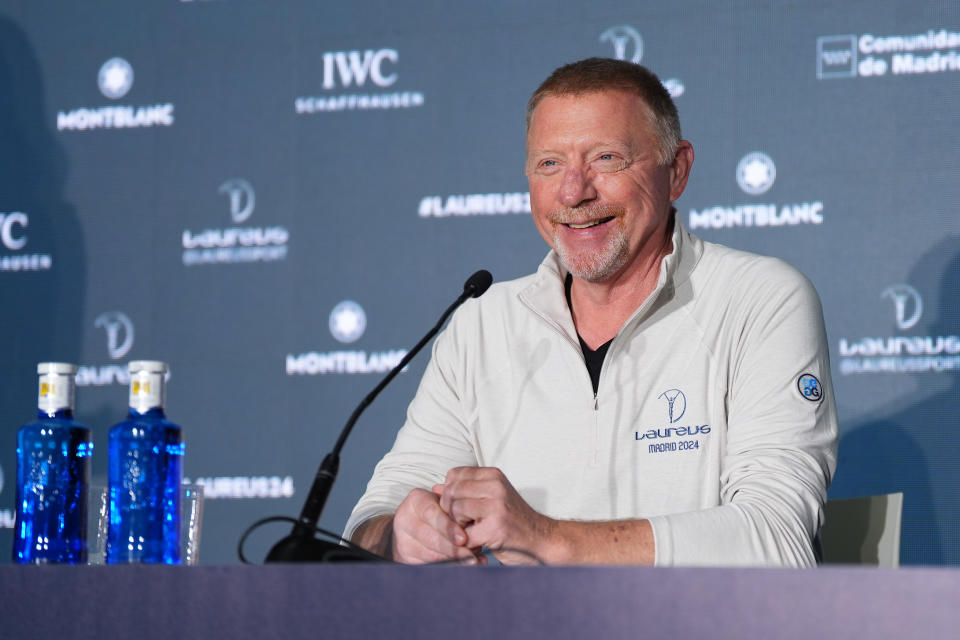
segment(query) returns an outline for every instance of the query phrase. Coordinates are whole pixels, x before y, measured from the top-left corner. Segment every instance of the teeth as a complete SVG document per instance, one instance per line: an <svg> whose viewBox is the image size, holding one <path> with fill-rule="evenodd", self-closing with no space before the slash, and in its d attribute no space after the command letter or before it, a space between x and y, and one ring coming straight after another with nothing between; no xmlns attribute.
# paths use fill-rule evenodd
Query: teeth
<svg viewBox="0 0 960 640"><path fill-rule="evenodd" d="M603 221L598 220L582 224L576 224L571 223L567 225L573 229L585 229L599 224Z"/></svg>

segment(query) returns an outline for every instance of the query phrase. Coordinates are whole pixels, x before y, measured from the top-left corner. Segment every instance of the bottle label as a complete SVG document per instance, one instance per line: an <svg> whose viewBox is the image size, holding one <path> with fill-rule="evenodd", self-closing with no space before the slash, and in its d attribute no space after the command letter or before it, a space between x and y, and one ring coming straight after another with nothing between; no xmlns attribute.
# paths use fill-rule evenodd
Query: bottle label
<svg viewBox="0 0 960 640"><path fill-rule="evenodd" d="M74 402L74 382L72 375L55 373L48 373L39 375L38 409L43 412L51 414L59 410L66 409L72 410Z"/></svg>
<svg viewBox="0 0 960 640"><path fill-rule="evenodd" d="M130 384L129 404L130 408L140 413L144 413L154 408L164 408L164 385L163 374L149 371L140 371L132 374L131 373Z"/></svg>

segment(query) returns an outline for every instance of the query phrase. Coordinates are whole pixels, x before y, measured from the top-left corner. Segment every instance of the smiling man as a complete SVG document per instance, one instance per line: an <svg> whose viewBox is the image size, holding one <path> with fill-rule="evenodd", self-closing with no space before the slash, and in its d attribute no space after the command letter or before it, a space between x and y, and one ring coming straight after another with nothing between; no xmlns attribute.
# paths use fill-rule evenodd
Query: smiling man
<svg viewBox="0 0 960 640"><path fill-rule="evenodd" d="M482 546L495 551L503 562L685 564L810 566L817 562L816 544L827 489L835 466L837 423L822 314L816 292L803 276L783 262L704 242L685 230L671 205L684 191L694 159L692 144L682 139L676 108L656 76L637 64L595 57L558 68L533 94L527 112L527 170L534 224L552 250L534 275L493 286L483 297L464 306L436 342L432 358L392 451L381 461L347 525L346 535L365 547L401 562L418 563L457 558L476 564Z"/></svg>

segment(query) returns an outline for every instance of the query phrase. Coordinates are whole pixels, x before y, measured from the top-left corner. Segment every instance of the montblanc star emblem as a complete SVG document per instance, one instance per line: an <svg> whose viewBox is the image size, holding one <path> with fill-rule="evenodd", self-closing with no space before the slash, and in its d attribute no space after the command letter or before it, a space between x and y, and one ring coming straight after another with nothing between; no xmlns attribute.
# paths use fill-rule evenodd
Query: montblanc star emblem
<svg viewBox="0 0 960 640"><path fill-rule="evenodd" d="M329 318L329 328L334 338L343 343L352 343L359 339L365 331L366 325L366 316L362 307L353 301L345 300L334 307Z"/></svg>
<svg viewBox="0 0 960 640"><path fill-rule="evenodd" d="M764 193L772 187L776 176L776 168L771 158L763 152L752 152L743 157L738 164L736 176L738 184L743 191L751 195L759 195Z"/></svg>
<svg viewBox="0 0 960 640"><path fill-rule="evenodd" d="M101 66L98 77L99 88L104 95L111 99L118 99L126 95L132 86L134 78L134 73L131 65L124 59L116 57L108 60Z"/></svg>

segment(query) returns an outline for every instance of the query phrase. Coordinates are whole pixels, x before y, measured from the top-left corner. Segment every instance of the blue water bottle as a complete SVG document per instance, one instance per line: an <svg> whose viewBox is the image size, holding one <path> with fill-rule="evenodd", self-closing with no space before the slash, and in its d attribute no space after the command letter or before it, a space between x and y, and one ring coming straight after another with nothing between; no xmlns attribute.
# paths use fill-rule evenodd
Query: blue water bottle
<svg viewBox="0 0 960 640"><path fill-rule="evenodd" d="M164 411L167 364L155 361L134 361L129 363L130 383L130 407L127 419L114 426L109 433L109 513L106 558L107 564L130 563L180 564L180 502L184 448L180 427L166 419Z"/></svg>
<svg viewBox="0 0 960 640"><path fill-rule="evenodd" d="M52 563L81 564L86 562L87 499L91 470L92 443L90 430L73 419L76 364L46 362L38 364L39 386L37 421L25 425L19 429L17 439L17 473L15 525L12 561L21 564L39 564Z"/></svg>

